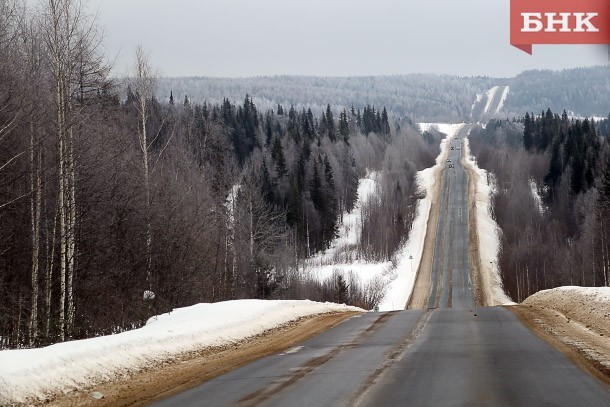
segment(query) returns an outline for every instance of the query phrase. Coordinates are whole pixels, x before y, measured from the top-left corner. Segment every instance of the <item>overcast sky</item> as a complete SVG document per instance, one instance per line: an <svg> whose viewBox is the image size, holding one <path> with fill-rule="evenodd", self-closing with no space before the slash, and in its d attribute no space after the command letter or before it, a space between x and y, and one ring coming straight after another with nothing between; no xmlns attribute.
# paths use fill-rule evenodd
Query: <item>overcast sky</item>
<svg viewBox="0 0 610 407"><path fill-rule="evenodd" d="M468 75L512 76L526 69L558 69L578 66L608 64L607 46L582 46L534 45L534 56L529 55L509 45L509 0L169 0L88 0L89 11L98 15L99 24L104 28L107 54L115 61L115 74L124 75L131 68L136 45L141 43L150 54L152 64L165 76L227 76L231 77L288 74L332 76L399 74L422 72Z"/></svg>

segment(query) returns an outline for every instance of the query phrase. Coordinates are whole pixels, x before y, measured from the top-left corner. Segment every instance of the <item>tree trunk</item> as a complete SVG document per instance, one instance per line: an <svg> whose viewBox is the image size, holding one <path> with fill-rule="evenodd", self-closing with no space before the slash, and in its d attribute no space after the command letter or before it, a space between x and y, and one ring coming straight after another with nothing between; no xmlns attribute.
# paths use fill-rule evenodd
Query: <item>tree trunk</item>
<svg viewBox="0 0 610 407"><path fill-rule="evenodd" d="M41 213L41 209L40 152L37 160L36 157L36 145L34 124L30 123L30 130L31 134L30 139L30 162L31 166L30 183L31 200L30 201L32 244L31 271L31 281L32 289L31 304L29 326L29 345L33 346L38 335L38 308L39 286L38 280L39 272L40 225Z"/></svg>

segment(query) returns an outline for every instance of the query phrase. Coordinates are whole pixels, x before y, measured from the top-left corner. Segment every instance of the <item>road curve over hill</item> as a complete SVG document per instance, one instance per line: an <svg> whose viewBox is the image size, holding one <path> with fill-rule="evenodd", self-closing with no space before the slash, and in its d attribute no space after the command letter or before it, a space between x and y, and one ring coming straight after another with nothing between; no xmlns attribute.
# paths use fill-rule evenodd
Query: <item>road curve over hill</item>
<svg viewBox="0 0 610 407"><path fill-rule="evenodd" d="M156 404L162 406L387 406L393 405L426 406L610 406L610 391L605 385L576 366L565 356L525 328L513 313L502 307L416 310L387 313L370 313L355 317L326 332L282 353L259 360Z"/></svg>

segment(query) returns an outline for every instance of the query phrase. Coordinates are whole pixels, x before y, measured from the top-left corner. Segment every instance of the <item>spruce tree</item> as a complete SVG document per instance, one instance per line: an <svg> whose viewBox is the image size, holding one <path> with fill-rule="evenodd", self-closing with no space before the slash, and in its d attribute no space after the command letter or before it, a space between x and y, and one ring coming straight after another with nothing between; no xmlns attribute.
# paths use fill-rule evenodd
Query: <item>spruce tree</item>
<svg viewBox="0 0 610 407"><path fill-rule="evenodd" d="M524 123L523 143L524 147L527 151L531 151L534 144L534 127L533 120L527 111L526 113Z"/></svg>

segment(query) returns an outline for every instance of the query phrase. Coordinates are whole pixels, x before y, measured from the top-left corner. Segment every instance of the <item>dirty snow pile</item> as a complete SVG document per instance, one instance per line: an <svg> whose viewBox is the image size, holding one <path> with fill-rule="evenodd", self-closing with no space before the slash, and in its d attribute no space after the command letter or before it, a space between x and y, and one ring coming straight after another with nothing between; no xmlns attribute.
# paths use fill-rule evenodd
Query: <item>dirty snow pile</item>
<svg viewBox="0 0 610 407"><path fill-rule="evenodd" d="M329 303L320 303L308 301L284 301L238 300L210 304L205 303L179 309L151 318L144 327L118 334L56 344L44 348L0 351L0 405L20 404L36 400L45 400L48 396L88 388L99 383L132 374L140 370L172 359L183 353L204 348L231 345L306 316L333 312L364 311L358 308Z"/></svg>
<svg viewBox="0 0 610 407"><path fill-rule="evenodd" d="M488 177L488 172L480 168L476 165L474 157L470 156L469 140L465 139L465 158L463 161L464 166L470 169L474 175L475 189L476 221L476 226L478 234L480 263L481 268L480 272L482 280L481 283L482 288L486 293L486 298L491 302L487 305L494 305L511 304L513 303L504 291L498 266L498 256L500 244L499 238L501 231L494 220L491 215L491 201L495 188L494 182L492 177Z"/></svg>
<svg viewBox="0 0 610 407"><path fill-rule="evenodd" d="M522 302L523 305L532 305L552 309L562 314L567 318L575 320L581 324L609 337L610 337L610 287L588 287L566 286L547 290L540 291L532 295Z"/></svg>
<svg viewBox="0 0 610 407"><path fill-rule="evenodd" d="M355 248L360 239L362 223L361 206L377 193L376 188L379 173L370 173L359 182L357 203L351 212L343 214L343 221L339 228L338 237L331 243L331 247L325 252L312 257L306 261L306 268L311 276L321 281L330 278L336 271L348 278L353 277L365 287L373 285L385 287L385 294L379 305L379 311L401 310L405 308L413 288L423 249L432 197L437 173L441 170L447 155L447 143L464 124L420 123L421 131L426 131L433 127L446 134L446 138L441 142L440 153L436 160L436 165L418 172L415 178L419 186L426 191L426 197L417 201L416 214L408 240L395 254L393 261L381 262L371 262L358 258Z"/></svg>

